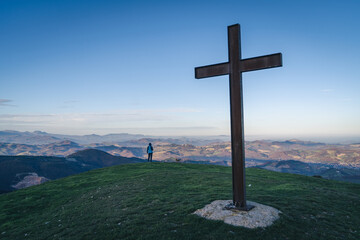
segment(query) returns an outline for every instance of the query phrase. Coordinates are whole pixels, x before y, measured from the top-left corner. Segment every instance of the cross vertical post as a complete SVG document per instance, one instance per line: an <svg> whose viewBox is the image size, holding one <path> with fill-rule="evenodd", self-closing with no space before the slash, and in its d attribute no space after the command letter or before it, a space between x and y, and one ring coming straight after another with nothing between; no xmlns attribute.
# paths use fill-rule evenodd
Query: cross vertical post
<svg viewBox="0 0 360 240"><path fill-rule="evenodd" d="M230 72L229 75L230 97L231 140L232 160L232 170L233 192L233 205L237 208L249 210L246 203L245 169L244 123L243 111L242 80L242 74L240 70L241 49L240 42L240 26L238 25L228 26L228 46L229 68Z"/></svg>
<svg viewBox="0 0 360 240"><path fill-rule="evenodd" d="M231 139L232 161L232 172L233 194L233 204L228 205L226 209L235 209L248 211L254 207L246 204L246 198L245 165L245 152L244 129L243 99L242 80L242 72L246 72L251 71L282 66L282 54L280 53L246 59L241 59L240 27L239 23L234 25L228 26L228 62L200 67L195 68L195 79L211 77L229 74L231 127Z"/></svg>

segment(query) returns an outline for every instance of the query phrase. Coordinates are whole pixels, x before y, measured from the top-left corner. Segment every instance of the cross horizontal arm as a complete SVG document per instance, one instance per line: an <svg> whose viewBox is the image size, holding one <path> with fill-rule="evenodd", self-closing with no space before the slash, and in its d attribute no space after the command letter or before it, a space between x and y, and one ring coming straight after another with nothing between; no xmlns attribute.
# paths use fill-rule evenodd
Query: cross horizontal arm
<svg viewBox="0 0 360 240"><path fill-rule="evenodd" d="M251 71L264 69L278 67L282 66L282 53L273 54L240 60L240 72L247 72ZM195 68L195 78L198 79L217 76L229 74L230 72L229 63L228 62L224 63L217 64L204 66Z"/></svg>
<svg viewBox="0 0 360 240"><path fill-rule="evenodd" d="M240 71L243 72L258 70L269 68L280 67L282 66L282 54L280 53L276 53L278 54L274 54L257 57L245 59L240 60Z"/></svg>
<svg viewBox="0 0 360 240"><path fill-rule="evenodd" d="M200 67L195 68L195 78L197 79L211 77L229 74L229 63L227 62L228 63L223 63L211 65Z"/></svg>

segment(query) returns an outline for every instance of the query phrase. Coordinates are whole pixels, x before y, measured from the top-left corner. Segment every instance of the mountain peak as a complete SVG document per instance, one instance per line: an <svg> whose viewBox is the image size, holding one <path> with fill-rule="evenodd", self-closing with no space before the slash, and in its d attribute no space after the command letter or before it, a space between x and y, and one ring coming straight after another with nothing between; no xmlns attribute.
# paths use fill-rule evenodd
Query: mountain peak
<svg viewBox="0 0 360 240"><path fill-rule="evenodd" d="M77 143L70 140L64 140L62 141L61 141L49 144L49 145L56 146L68 146L77 147L80 145L78 144Z"/></svg>
<svg viewBox="0 0 360 240"><path fill-rule="evenodd" d="M48 133L41 131L37 130L32 133L42 135L47 135Z"/></svg>

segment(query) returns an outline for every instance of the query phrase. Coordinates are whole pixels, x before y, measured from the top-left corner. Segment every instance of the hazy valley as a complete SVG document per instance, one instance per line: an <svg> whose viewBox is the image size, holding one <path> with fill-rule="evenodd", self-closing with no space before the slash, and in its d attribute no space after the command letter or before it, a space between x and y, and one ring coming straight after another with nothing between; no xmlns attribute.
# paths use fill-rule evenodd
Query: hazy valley
<svg viewBox="0 0 360 240"><path fill-rule="evenodd" d="M217 139L205 141L204 140L176 139L144 138L119 142L100 142L87 144L83 144L68 140L61 140L57 142L42 144L32 144L18 143L0 142L0 155L8 155L15 156L23 155L34 156L55 156L62 157L67 156L80 150L91 148L104 151L116 156L146 158L146 147L150 141L155 148L154 159L162 161L170 161L178 159L185 161L191 160L196 161L224 162L231 165L231 145L229 141L221 141ZM260 140L255 141L248 141L245 143L247 159L267 160L274 160L278 161L287 160L296 160L308 163L318 163L354 168L360 168L360 143L354 144L329 144L296 140L280 141Z"/></svg>

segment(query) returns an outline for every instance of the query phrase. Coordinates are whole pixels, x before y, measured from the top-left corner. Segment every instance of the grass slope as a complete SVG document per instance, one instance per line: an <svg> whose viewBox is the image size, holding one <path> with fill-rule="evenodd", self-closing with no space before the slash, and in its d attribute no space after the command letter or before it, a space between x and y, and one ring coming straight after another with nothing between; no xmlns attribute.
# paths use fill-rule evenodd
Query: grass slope
<svg viewBox="0 0 360 240"><path fill-rule="evenodd" d="M278 173L254 168L246 169L248 189L248 199L260 203L272 206L282 211L281 218L268 228L252 230L228 225L220 221L210 221L196 216L191 213L214 200L221 199L231 199L231 168L218 166L174 163L139 163L99 169L6 194L0 195L0 239L235 239L360 239L360 185L290 174Z"/></svg>

